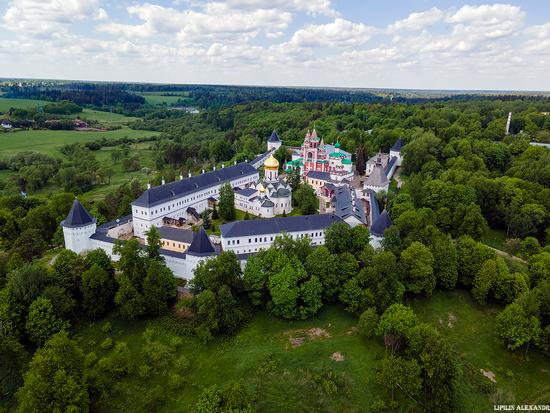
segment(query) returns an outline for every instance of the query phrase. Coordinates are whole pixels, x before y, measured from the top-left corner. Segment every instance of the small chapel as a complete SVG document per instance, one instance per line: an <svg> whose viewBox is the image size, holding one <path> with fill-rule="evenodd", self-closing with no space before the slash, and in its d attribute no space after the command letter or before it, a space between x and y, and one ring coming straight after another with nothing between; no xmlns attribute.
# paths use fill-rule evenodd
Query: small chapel
<svg viewBox="0 0 550 413"><path fill-rule="evenodd" d="M263 165L264 177L250 184L244 188L235 188L235 207L238 209L260 217L267 218L290 213L292 209L292 193L291 188L285 178L279 176L279 162L272 154L264 161Z"/></svg>

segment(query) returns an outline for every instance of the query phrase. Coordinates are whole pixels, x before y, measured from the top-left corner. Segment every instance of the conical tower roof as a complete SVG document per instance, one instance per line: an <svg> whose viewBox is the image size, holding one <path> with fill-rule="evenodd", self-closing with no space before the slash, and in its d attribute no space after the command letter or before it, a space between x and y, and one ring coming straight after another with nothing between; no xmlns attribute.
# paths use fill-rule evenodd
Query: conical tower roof
<svg viewBox="0 0 550 413"><path fill-rule="evenodd" d="M269 142L275 143L276 142L280 142L280 139L276 131L277 130L273 130L273 131L268 141Z"/></svg>
<svg viewBox="0 0 550 413"><path fill-rule="evenodd" d="M194 236L193 240L187 252L188 254L195 255L209 255L215 253L215 250L206 232L202 226L201 226L198 232Z"/></svg>
<svg viewBox="0 0 550 413"><path fill-rule="evenodd" d="M80 227L89 225L95 223L96 219L92 217L89 213L79 201L75 199L69 212L66 219L60 223L64 227Z"/></svg>
<svg viewBox="0 0 550 413"><path fill-rule="evenodd" d="M392 224L391 218L388 213L386 209L375 219L375 220L371 226L370 230L373 235L378 236L383 236L385 230L391 226Z"/></svg>

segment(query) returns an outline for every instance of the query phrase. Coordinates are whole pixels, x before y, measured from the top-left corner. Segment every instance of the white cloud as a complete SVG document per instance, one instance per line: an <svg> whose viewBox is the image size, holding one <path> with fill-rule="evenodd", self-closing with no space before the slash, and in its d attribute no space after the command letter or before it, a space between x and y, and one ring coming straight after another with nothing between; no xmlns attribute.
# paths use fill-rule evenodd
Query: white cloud
<svg viewBox="0 0 550 413"><path fill-rule="evenodd" d="M388 26L388 32L396 32L401 30L410 31L418 31L442 21L445 15L441 10L436 7L430 9L422 12L418 12L412 13L405 19L399 20Z"/></svg>
<svg viewBox="0 0 550 413"><path fill-rule="evenodd" d="M236 11L220 3L210 3L207 7L208 13L197 12L192 10L181 11L171 8L151 4L135 5L127 8L128 13L139 18L144 23L135 25L112 23L104 24L97 27L99 31L127 37L149 37L160 34L176 35L178 39L187 43L200 42L206 39L214 41L216 36L236 36L243 35L243 37L235 37L236 42L255 37L260 32L271 35L287 28L292 19L291 13L264 9L245 11Z"/></svg>
<svg viewBox="0 0 550 413"><path fill-rule="evenodd" d="M367 42L375 31L375 29L366 25L353 23L347 20L337 18L334 22L321 25L308 25L301 29L295 32L290 41L290 43L300 47L321 47L325 46L332 47L337 47L358 46Z"/></svg>
<svg viewBox="0 0 550 413"><path fill-rule="evenodd" d="M291 10L301 11L311 15L325 15L331 17L336 17L340 15L334 8L331 0L225 0L223 3L227 6L240 9L268 9Z"/></svg>
<svg viewBox="0 0 550 413"><path fill-rule="evenodd" d="M111 12L109 17L103 8L113 4L113 0L11 0L3 13L3 24L0 28L0 55L4 56L0 75L11 76L93 78L154 81L346 86L460 88L513 88L550 89L547 71L550 66L550 22L525 28L526 13L519 7L505 4L469 5L452 9L432 8L401 16L386 27L372 27L363 22L339 15L334 0L176 0L161 3L157 0L141 4L138 0L116 5L117 13Z"/></svg>
<svg viewBox="0 0 550 413"><path fill-rule="evenodd" d="M8 30L27 36L40 36L44 37L60 35L67 32L67 26L75 22L81 21L89 18L99 20L106 19L108 16L106 11L100 7L98 0L12 0L8 5L3 17L4 27Z"/></svg>

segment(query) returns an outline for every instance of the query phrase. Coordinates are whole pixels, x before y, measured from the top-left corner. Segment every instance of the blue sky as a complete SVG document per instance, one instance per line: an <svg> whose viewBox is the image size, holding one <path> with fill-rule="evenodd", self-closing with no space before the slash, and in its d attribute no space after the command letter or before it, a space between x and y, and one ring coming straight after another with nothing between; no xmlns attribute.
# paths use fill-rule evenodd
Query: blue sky
<svg viewBox="0 0 550 413"><path fill-rule="evenodd" d="M0 77L25 77L182 83L203 83L445 89L550 90L550 8L546 1L469 2L416 0L371 1L333 0L59 0L0 0Z"/></svg>

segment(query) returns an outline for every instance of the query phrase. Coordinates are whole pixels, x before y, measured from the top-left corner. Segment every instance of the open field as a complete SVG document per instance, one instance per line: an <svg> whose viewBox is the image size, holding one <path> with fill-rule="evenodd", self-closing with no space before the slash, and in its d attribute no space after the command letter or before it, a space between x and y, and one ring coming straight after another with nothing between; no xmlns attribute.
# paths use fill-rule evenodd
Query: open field
<svg viewBox="0 0 550 413"><path fill-rule="evenodd" d="M146 103L153 105L160 105L164 104L169 105L176 103L181 99L183 101L187 103L191 103L191 99L187 97L187 94L183 92L172 92L174 93L166 92L143 92L138 94L142 96L146 99Z"/></svg>
<svg viewBox="0 0 550 413"><path fill-rule="evenodd" d="M22 99L12 99L0 97L0 113L5 113L11 108L18 108L25 109L32 108L50 103L50 102L40 100Z"/></svg>
<svg viewBox="0 0 550 413"><path fill-rule="evenodd" d="M109 112L90 109L85 108L82 113L75 114L73 117L78 117L89 120L93 121L97 121L103 123L113 125L119 124L123 124L137 120L139 118L133 117L129 117L121 114Z"/></svg>
<svg viewBox="0 0 550 413"><path fill-rule="evenodd" d="M353 328L357 321L339 306L331 305L324 307L317 316L309 320L290 322L277 319L262 310L234 337L220 340L208 345L203 344L194 337L181 336L182 343L177 347L174 358L184 355L191 361L187 372L178 372L173 363L146 379L141 377L135 372L115 384L109 411L147 411L148 391L158 384L163 390L164 404L155 406L155 411L191 411L203 387L242 379L261 396L256 402L257 412L312 412L365 412L374 400L380 397L380 389L374 380L378 361L384 350L380 339L366 340L357 335ZM494 318L500 308L491 306L481 307L474 303L467 292L454 292L436 293L433 297L414 300L411 305L422 320L433 325L450 340L460 361L460 370L458 378L456 412L486 412L492 410L492 403L548 403L550 399L550 361L535 352L529 353L529 361L524 361L522 354L508 352L494 338ZM142 335L147 327L155 328L154 338L168 344L174 337L174 333L169 332L166 321L155 320L123 321L112 313L107 319L78 327L76 334L87 352L93 351L100 357L107 353L98 345L107 337L128 343L136 371L144 362L142 348L144 341ZM348 383L332 395L327 395L314 376L324 369L331 369ZM470 382L473 374L478 380L488 380L479 373L482 368L496 373L496 391L490 396L485 395ZM170 390L167 384L169 375L176 372L183 374L186 380L180 389ZM259 373L258 369L267 354L272 354L275 365L271 373ZM112 333L105 333L100 329L107 320L113 324ZM304 336L304 344L294 347L290 339ZM335 362L330 356L339 351L345 360Z"/></svg>
<svg viewBox="0 0 550 413"><path fill-rule="evenodd" d="M32 151L39 152L51 155L57 155L60 147L67 144L78 143L84 143L97 140L102 138L111 139L118 139L127 137L132 139L157 135L159 133L154 131L134 130L124 127L117 130L96 132L76 131L29 130L20 131L0 134L0 156L12 154L24 151Z"/></svg>
<svg viewBox="0 0 550 413"><path fill-rule="evenodd" d="M530 351L526 362L522 352L511 353L496 341L494 317L503 309L495 305L481 306L475 303L469 294L463 291L439 292L429 299L416 299L409 303L420 318L436 327L453 344L462 363L471 366L476 372L480 369L488 370L495 373L497 392L491 399L491 404L509 404L520 403L533 404L550 402L550 359L535 351ZM460 411L489 411L489 406L485 409L466 404Z"/></svg>

